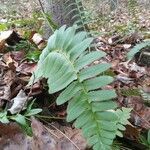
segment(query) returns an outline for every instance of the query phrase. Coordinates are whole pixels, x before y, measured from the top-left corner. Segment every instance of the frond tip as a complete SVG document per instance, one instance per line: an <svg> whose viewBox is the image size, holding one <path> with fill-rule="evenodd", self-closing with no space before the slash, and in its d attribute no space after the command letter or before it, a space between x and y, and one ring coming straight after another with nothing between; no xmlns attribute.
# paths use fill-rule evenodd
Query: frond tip
<svg viewBox="0 0 150 150"><path fill-rule="evenodd" d="M103 87L113 82L113 78L108 76L102 76L101 74L112 66L110 64L106 63L91 65L94 61L98 60L106 55L103 51L96 51L88 53L86 50L90 45L93 40L92 38L87 38L86 32L80 32L76 33L76 28L74 27L67 28L64 26L55 31L53 35L49 38L47 46L43 51L40 57L35 75L36 80L41 77L48 78L47 82L49 87L49 93L54 93L58 91L63 90L59 96L56 101L58 105L68 102L67 113L67 121L74 121L75 127L82 129L84 135L94 150L107 150L111 149L111 145L113 141L117 134L118 126L118 116L115 110L117 107L116 103L112 101L116 96L115 90L104 90ZM126 118L125 120L121 120L121 124L124 125L126 124Z"/></svg>
<svg viewBox="0 0 150 150"><path fill-rule="evenodd" d="M150 40L146 40L142 42L133 47L130 52L129 51L127 55L128 59L132 59L136 53L140 52L139 51L147 46L150 46Z"/></svg>

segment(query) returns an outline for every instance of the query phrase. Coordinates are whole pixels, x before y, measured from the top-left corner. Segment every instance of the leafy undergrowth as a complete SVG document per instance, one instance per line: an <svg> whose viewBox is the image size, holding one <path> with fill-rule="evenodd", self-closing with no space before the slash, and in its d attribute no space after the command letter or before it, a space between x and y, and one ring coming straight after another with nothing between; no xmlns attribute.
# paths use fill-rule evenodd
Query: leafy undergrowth
<svg viewBox="0 0 150 150"><path fill-rule="evenodd" d="M84 4L87 12L89 12L90 16L89 16L93 21L92 20L90 24L89 22L89 28L93 30L95 30L99 32L99 34L103 34L104 33L109 35L113 35L117 33L121 34L122 35L127 35L131 33L137 32L143 32L141 33L145 36L147 36L147 32L149 32L150 28L150 21L149 23L150 17L150 11L148 8L144 7L144 3L140 5L130 6L127 3L131 0L127 1L123 1L119 2L118 3L115 10L113 11L110 10L109 5L107 0L100 3L95 2L91 1ZM150 4L146 5L149 6L149 5Z"/></svg>
<svg viewBox="0 0 150 150"><path fill-rule="evenodd" d="M15 42L13 45L5 46L4 41L1 42L2 47L1 48L3 54L0 62L1 64L1 73L1 93L1 110L3 109L3 113L1 112L1 122L6 123L11 122L14 120L19 123L26 133L31 134L30 130L28 130L30 122L29 116L35 115L40 119L45 123L51 122L53 123L58 119L59 127L52 125L48 126L53 130L50 136L49 129L45 126L42 128L47 128L44 135L53 138L49 140L59 141L63 136L63 140L58 145L53 144L60 147L67 143L71 147L76 147L76 149L85 149L87 144L81 134L80 130L76 130L76 135L73 134L74 131L71 127L66 127L71 124L66 123L64 119L66 116L66 105L60 106L56 106L55 101L60 93L51 95L47 94L47 87L44 81L38 82L30 87L26 86L32 73L35 69L37 65L36 59L38 59L37 54L40 50L39 44L46 42L41 38L40 43L36 42L33 37L39 35L36 33L32 38L24 40L19 36L20 43ZM130 121L130 125L126 126L126 130L124 134L124 138L127 139L127 143L123 144L125 146L120 146L118 147L138 148L142 150L143 146L138 146L139 140L145 147L143 148L149 147L149 141L147 135L143 134L150 129L150 120L149 116L150 112L149 106L150 78L149 64L141 64L143 51L150 52L142 44L138 44L142 47L136 49L134 46L143 41L142 37L137 34L131 34L131 35L122 37L118 35L117 36L109 37L105 36L94 39L97 46L97 51L101 50L107 54L106 57L94 62L94 64L105 63L111 63L113 67L102 74L105 76L111 76L115 78L115 82L106 86L106 89L116 89L118 97L117 97L116 101L119 107L124 107L133 108L133 109ZM38 123L32 127L33 135L37 137L39 141L44 138L41 130L37 129L44 125ZM2 131L2 136L1 145L7 145L6 139L10 138L11 134L9 135ZM135 48L140 54L135 56L135 60L128 60L127 56L135 53ZM36 98L36 105L33 106L32 110L30 105L26 105L26 102L33 100L33 98ZM61 132L62 125L69 131ZM57 138L53 135L56 130L60 130L57 134ZM17 126L19 132L16 132L16 136L20 136L20 130ZM12 127L9 132L13 134L14 127ZM42 114L36 115L41 111L39 108L43 109ZM30 142L30 147L37 144ZM114 143L115 149L120 145ZM133 141L136 142L129 147L128 144L131 144ZM12 139L11 144L16 146ZM67 135L72 133L74 137ZM2 127L7 129L7 125ZM5 43L9 41L5 39ZM29 53L33 53L30 57ZM13 115L10 115L10 111ZM36 139L34 142L37 143ZM12 51L7 52L8 50Z"/></svg>
<svg viewBox="0 0 150 150"><path fill-rule="evenodd" d="M12 22L4 23L0 27L3 30L9 29L12 24L20 24L21 29L15 29L14 32L9 32L9 37L0 37L0 51L1 55L0 64L0 123L0 133L1 137L0 142L0 149L8 149L15 150L16 148L23 149L47 149L47 147L53 150L58 150L80 149L78 150L90 149L86 141L82 136L81 130L75 129L72 123L67 123L65 120L67 113L72 110L67 109L66 103L60 106L57 106L55 101L59 96L60 92L53 94L48 94L48 88L45 80L44 79L37 82L29 87L27 85L32 74L37 67L37 61L39 60L39 56L47 43L35 30L39 29L41 24L40 20L37 23L35 18L41 16L37 16L33 19L19 20L20 21L13 20ZM125 107L128 108L132 108L130 123L126 127L123 139L117 138L113 144L112 149L116 150L123 149L137 149L141 150L150 148L150 107L150 49L149 34L148 30L150 25L147 17L150 12L145 12L145 17L141 19L141 13L138 12L139 18L137 19L138 23L130 22L127 26L126 23L127 19L132 20L132 18L128 18L126 13L117 13L115 17L109 16L108 22L110 22L104 31L103 28L107 21L102 22L100 26L97 24L100 31L102 30L107 33L94 39L96 46L96 54L105 52L107 57L94 61L92 65L105 64L112 64L111 68L100 74L110 79L114 78L116 80L109 85L106 85L102 90L110 90L115 89L117 94L115 101L118 105L119 108ZM119 123L125 123L124 119L130 116L122 116L122 111L117 110L117 114L123 117L122 118ZM136 30L147 31L143 34L136 32ZM55 92L57 85L55 82L50 83L50 85L55 86ZM33 135L32 139L24 134L23 129L29 136ZM52 49L54 48L51 40L49 45ZM40 122L29 116L34 116L42 122ZM31 28L35 28L33 32L27 31ZM57 70L55 70L53 77L57 76ZM99 56L93 55L93 57L99 58ZM77 111L74 115L81 113ZM84 113L80 120L84 118ZM17 122L20 126L19 126L13 122ZM38 24L37 28L33 25ZM16 30L18 30L18 34L16 34ZM33 81L35 77L33 73ZM119 127L125 129L125 128L121 126ZM84 133L87 135L88 132ZM82 60L79 61L83 63Z"/></svg>

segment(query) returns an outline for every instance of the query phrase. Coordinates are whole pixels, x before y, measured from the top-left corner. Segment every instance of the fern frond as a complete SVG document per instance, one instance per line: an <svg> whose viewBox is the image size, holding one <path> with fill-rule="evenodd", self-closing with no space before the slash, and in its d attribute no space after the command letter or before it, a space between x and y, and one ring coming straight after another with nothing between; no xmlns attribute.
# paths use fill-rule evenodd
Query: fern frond
<svg viewBox="0 0 150 150"><path fill-rule="evenodd" d="M147 93L142 90L140 90L140 95L141 93L142 98L144 101L145 102L149 104L150 104L150 94Z"/></svg>
<svg viewBox="0 0 150 150"><path fill-rule="evenodd" d="M74 123L75 127L82 129L84 135L94 150L110 150L114 139L117 134L117 129L120 129L118 122L122 125L126 125L126 120L118 120L118 113L124 113L114 111L117 107L116 103L111 100L117 96L114 90L104 90L101 88L114 81L113 78L105 75L104 76L100 76L102 72L106 71L111 65L107 63L98 64L94 65L89 65L93 62L107 55L101 51L97 51L89 53L88 54L86 50L90 45L93 39L87 37L85 32L79 32L75 35L76 28L74 27L67 28L64 26L58 30L49 38L47 46L43 51L40 57L35 75L36 80L43 77L48 79L49 93L54 93L58 91L63 90L59 96L56 101L58 105L65 104L63 103L68 102L67 113L67 121L75 121Z"/></svg>
<svg viewBox="0 0 150 150"><path fill-rule="evenodd" d="M150 46L150 40L147 40L143 42L136 45L136 46L132 48L130 52L129 51L127 55L128 59L132 59L137 52L138 52L145 47Z"/></svg>
<svg viewBox="0 0 150 150"><path fill-rule="evenodd" d="M122 89L120 90L121 94L121 95L129 97L130 96L140 96L140 92L138 88L131 88L127 89Z"/></svg>
<svg viewBox="0 0 150 150"><path fill-rule="evenodd" d="M69 17L67 16L71 17L71 18L78 27L79 30L82 30L88 32L88 26L89 24L94 22L96 20L91 19L91 16L82 4L82 0L77 0L69 1L71 0L66 0L65 4L65 8L66 12L65 17Z"/></svg>

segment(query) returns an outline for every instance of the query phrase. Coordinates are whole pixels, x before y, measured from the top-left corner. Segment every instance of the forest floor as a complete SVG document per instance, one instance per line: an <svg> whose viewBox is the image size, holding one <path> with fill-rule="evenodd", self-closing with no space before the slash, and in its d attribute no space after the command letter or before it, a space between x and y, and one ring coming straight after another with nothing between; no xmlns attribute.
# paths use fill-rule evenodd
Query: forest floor
<svg viewBox="0 0 150 150"><path fill-rule="evenodd" d="M0 16L1 18L5 18L7 17L14 18L15 16L15 19L20 18L30 17L34 11L39 11L40 9L39 4L37 0L18 0L20 1L16 0L6 0L8 1L4 0L0 0Z"/></svg>

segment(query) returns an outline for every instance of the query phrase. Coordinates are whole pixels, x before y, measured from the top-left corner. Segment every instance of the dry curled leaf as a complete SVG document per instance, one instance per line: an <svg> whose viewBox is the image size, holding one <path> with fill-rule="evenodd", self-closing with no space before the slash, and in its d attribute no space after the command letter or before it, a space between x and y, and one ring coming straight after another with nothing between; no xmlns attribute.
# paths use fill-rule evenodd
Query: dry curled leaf
<svg viewBox="0 0 150 150"><path fill-rule="evenodd" d="M18 113L22 110L25 105L28 98L28 97L23 90L20 90L18 94L15 98L12 99L13 103L13 104L10 109L8 109L11 113L12 114Z"/></svg>
<svg viewBox="0 0 150 150"><path fill-rule="evenodd" d="M13 84L15 76L14 72L11 70L6 70L5 72L5 70L1 68L1 72L2 72L0 75L0 100L10 100L11 94L11 85Z"/></svg>
<svg viewBox="0 0 150 150"><path fill-rule="evenodd" d="M150 129L150 108L144 105L144 103L142 99L140 98L142 97L136 96L132 97L134 96L130 97L129 97L123 100L122 103L123 104L127 107L132 108L133 108L133 110L131 114L131 119L134 125L136 125L138 127L146 129Z"/></svg>
<svg viewBox="0 0 150 150"><path fill-rule="evenodd" d="M73 129L68 127L64 127L64 132L66 136L70 139L70 141L64 137L61 138L58 143L58 150L69 150L67 149L72 150L77 150L77 148L78 146L78 149L83 150L85 150L88 146L86 140L83 138L81 130L77 129Z"/></svg>
<svg viewBox="0 0 150 150"><path fill-rule="evenodd" d="M132 140L138 140L140 136L141 132L141 129L138 128L130 124L131 125L127 125L126 128L126 130L124 134L125 134L125 137Z"/></svg>
<svg viewBox="0 0 150 150"><path fill-rule="evenodd" d="M35 63L23 62L21 65L16 68L16 71L22 74L29 75L31 75L35 70L37 66L37 64Z"/></svg>

